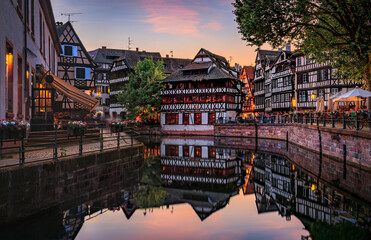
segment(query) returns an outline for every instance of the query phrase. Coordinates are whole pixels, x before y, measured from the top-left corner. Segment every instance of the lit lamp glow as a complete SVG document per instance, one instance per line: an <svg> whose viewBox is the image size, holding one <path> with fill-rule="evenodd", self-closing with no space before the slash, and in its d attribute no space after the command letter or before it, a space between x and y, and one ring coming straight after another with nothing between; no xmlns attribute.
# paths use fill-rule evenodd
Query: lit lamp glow
<svg viewBox="0 0 371 240"><path fill-rule="evenodd" d="M316 188L314 184L311 185L311 189L313 192Z"/></svg>
<svg viewBox="0 0 371 240"><path fill-rule="evenodd" d="M292 100L292 106L295 107L296 107L296 99L294 97Z"/></svg>
<svg viewBox="0 0 371 240"><path fill-rule="evenodd" d="M311 99L314 100L315 98L315 94L313 92L311 95Z"/></svg>

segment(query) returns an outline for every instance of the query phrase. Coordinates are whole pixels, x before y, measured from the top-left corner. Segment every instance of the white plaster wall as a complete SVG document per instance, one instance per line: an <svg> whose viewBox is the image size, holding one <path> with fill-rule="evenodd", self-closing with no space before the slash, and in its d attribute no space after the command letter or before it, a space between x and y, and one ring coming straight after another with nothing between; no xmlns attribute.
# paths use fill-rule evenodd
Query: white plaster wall
<svg viewBox="0 0 371 240"><path fill-rule="evenodd" d="M160 123L162 128L165 124L166 118L166 114L164 113L160 113Z"/></svg>
<svg viewBox="0 0 371 240"><path fill-rule="evenodd" d="M162 128L165 131L201 131L214 131L214 126L212 125L163 125Z"/></svg>
<svg viewBox="0 0 371 240"><path fill-rule="evenodd" d="M18 112L18 103L17 101L18 97L17 84L18 80L17 67L17 61L18 55L22 56L22 64L23 68L22 75L22 82L24 82L24 70L26 66L24 63L24 54L23 50L24 46L24 29L22 21L17 12L16 9L17 4L15 0L2 0L0 3L0 27L1 31L0 38L0 118L5 118L7 107L8 88L6 72L5 54L6 38L10 41L13 46L13 112L16 116ZM27 60L30 66L29 70L31 74L31 67L36 71L36 64L42 64L48 71L52 64L49 64L49 36L52 44L52 39L50 36L50 31L45 21L45 61L39 49L40 36L39 33L39 11L43 13L38 1L34 1L35 41L31 37L29 32L27 38L28 56ZM55 73L57 65L57 53L54 51L51 56L51 62L54 57L55 68L50 70ZM25 106L25 99L23 99L23 115L25 116L26 111ZM31 92L31 85L28 86ZM31 75L29 73L30 79L31 84Z"/></svg>
<svg viewBox="0 0 371 240"><path fill-rule="evenodd" d="M178 124L182 124L183 122L183 113L179 113L178 116Z"/></svg>
<svg viewBox="0 0 371 240"><path fill-rule="evenodd" d="M202 112L201 115L201 123L204 124L208 124L208 113L206 112Z"/></svg>

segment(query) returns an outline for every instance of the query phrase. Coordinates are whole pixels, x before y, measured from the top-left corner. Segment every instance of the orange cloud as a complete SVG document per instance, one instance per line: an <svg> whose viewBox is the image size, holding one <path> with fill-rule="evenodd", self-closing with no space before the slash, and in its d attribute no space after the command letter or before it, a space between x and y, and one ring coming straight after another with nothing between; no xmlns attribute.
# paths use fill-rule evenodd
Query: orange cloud
<svg viewBox="0 0 371 240"><path fill-rule="evenodd" d="M186 6L183 1L179 0L142 0L144 10L147 14L144 22L148 23L153 25L152 31L161 33L176 34L183 34L185 35L190 34L194 36L198 36L199 32L197 26L200 22L199 15L197 11L191 9L191 6Z"/></svg>
<svg viewBox="0 0 371 240"><path fill-rule="evenodd" d="M208 24L202 26L203 29L214 30L214 31L218 31L222 30L222 26L219 22L215 21L214 21L207 23Z"/></svg>

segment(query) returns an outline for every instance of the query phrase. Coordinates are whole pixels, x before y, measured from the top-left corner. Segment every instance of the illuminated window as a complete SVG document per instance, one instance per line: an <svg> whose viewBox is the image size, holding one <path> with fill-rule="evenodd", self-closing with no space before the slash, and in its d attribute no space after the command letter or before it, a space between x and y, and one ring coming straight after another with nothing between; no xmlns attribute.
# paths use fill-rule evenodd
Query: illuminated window
<svg viewBox="0 0 371 240"><path fill-rule="evenodd" d="M183 148L183 156L185 157L189 157L189 146L184 145Z"/></svg>
<svg viewBox="0 0 371 240"><path fill-rule="evenodd" d="M208 157L211 158L216 158L216 151L215 147L209 146L208 149Z"/></svg>
<svg viewBox="0 0 371 240"><path fill-rule="evenodd" d="M178 156L178 148L179 150L178 146L174 145L166 145L165 152L167 156Z"/></svg>
<svg viewBox="0 0 371 240"><path fill-rule="evenodd" d="M194 149L194 157L199 158L201 158L202 155L201 146L195 146Z"/></svg>
<svg viewBox="0 0 371 240"><path fill-rule="evenodd" d="M210 125L215 124L216 114L214 113L209 113L208 116L208 124Z"/></svg>
<svg viewBox="0 0 371 240"><path fill-rule="evenodd" d="M184 113L183 116L183 123L184 125L188 125L189 123L189 113Z"/></svg>
<svg viewBox="0 0 371 240"><path fill-rule="evenodd" d="M166 124L171 125L179 124L178 123L178 114L176 113L170 113L166 114Z"/></svg>
<svg viewBox="0 0 371 240"><path fill-rule="evenodd" d="M195 113L195 123L193 124L200 125L201 124L202 116L201 118L201 113Z"/></svg>

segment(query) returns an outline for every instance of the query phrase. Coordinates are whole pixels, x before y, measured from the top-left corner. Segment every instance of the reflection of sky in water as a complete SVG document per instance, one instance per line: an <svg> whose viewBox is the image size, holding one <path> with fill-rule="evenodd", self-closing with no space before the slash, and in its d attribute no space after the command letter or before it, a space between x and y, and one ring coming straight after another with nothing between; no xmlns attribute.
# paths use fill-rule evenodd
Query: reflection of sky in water
<svg viewBox="0 0 371 240"><path fill-rule="evenodd" d="M99 216L84 223L76 239L80 240L109 239L214 239L300 239L301 235L310 235L307 231L303 230L304 226L295 216L291 215L291 221L286 221L286 219L278 214L278 211L258 215L255 200L255 194L244 196L241 190L240 194L231 198L229 204L224 208L214 213L202 222L189 204L184 204L174 205L173 213L171 213L172 206L167 209L155 209L144 217L143 210L137 210L131 218L127 220L122 210L114 212L109 211Z"/></svg>

